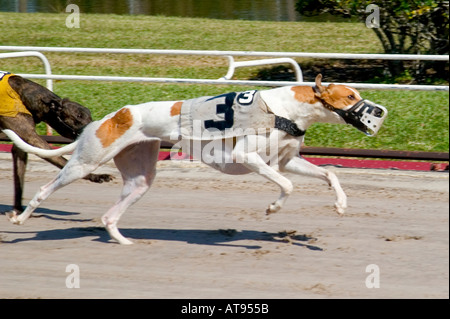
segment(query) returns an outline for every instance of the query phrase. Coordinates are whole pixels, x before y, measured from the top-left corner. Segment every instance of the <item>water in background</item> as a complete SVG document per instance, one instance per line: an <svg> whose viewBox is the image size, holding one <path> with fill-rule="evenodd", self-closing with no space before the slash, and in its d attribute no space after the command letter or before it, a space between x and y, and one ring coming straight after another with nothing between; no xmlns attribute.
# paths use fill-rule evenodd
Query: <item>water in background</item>
<svg viewBox="0 0 450 319"><path fill-rule="evenodd" d="M78 4L81 13L101 13L124 14L159 15L170 16L193 17L203 17L219 19L233 19L252 20L275 21L296 21L303 20L295 10L295 4L297 0L94 0L74 0L70 1L64 0L0 0L0 11L21 12L64 12L68 3Z"/></svg>

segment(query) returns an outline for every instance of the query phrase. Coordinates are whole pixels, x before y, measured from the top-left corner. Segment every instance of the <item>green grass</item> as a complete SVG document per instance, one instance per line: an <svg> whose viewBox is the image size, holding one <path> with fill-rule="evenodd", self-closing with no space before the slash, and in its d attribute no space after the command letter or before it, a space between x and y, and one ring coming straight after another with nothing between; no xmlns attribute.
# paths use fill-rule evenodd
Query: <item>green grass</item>
<svg viewBox="0 0 450 319"><path fill-rule="evenodd" d="M219 20L196 18L186 18L151 16L130 16L87 14L80 14L80 28L68 29L65 25L66 14L42 14L4 13L0 12L0 25L3 32L0 36L0 43L12 45L17 44L40 46L70 46L172 49L193 49L202 50L213 49L224 50L289 51L324 52L325 47L327 52L377 52L381 49L373 32L362 24L310 22L306 23L229 20Z"/></svg>
<svg viewBox="0 0 450 319"><path fill-rule="evenodd" d="M379 53L383 51L372 30L368 29L362 23L240 21L150 16L130 16L82 14L80 29L68 29L65 25L66 14L44 14L0 13L0 45L91 47L167 49L327 52L368 53ZM352 127L341 125L315 124L309 130L305 141L309 146L386 149L426 151L449 151L449 96L447 92L393 91L366 90L361 92L363 96L388 108L389 115L377 138L367 137ZM227 73L227 59L217 57L140 55L45 53L51 62L53 74L114 75L133 76L196 78L218 79ZM121 83L74 81L55 81L54 90L59 96L66 96L90 108L95 120L123 106L155 100L168 100L187 99L205 95L213 95L231 91L247 90L252 87L178 84ZM43 73L41 62L35 58L18 59L0 59L0 70L7 70L14 73ZM247 79L255 75L259 68L237 69L235 77L239 79ZM299 59L300 65L312 62ZM42 124L39 129L43 132Z"/></svg>

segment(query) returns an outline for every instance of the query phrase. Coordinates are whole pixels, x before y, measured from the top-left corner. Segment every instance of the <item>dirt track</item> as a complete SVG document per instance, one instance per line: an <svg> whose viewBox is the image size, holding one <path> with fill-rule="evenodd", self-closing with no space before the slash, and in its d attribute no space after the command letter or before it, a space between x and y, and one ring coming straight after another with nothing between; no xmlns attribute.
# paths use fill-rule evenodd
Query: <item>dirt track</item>
<svg viewBox="0 0 450 319"><path fill-rule="evenodd" d="M349 207L345 216L340 219L333 210L334 195L322 181L290 175L296 187L283 210L266 218L265 207L278 196L278 188L255 174L235 177L221 174L198 163L174 162L159 162L159 172L152 188L141 200L127 211L119 224L122 233L136 243L131 246L121 246L110 241L100 222L100 217L115 201L120 191L121 180L110 162L100 172L113 173L117 178L113 183L98 185L83 181L76 182L51 196L25 225L19 226L10 224L4 215L0 219L0 298L449 298L449 196L448 173L330 168L336 172L349 198ZM58 172L44 161L31 159L27 176L25 202L29 200L40 186L47 182ZM13 192L10 155L3 153L0 157L0 212L11 209ZM65 267L73 263L79 267L80 288L67 289L66 278L75 274ZM378 265L380 288L366 288L366 278L376 274L365 270L369 264Z"/></svg>

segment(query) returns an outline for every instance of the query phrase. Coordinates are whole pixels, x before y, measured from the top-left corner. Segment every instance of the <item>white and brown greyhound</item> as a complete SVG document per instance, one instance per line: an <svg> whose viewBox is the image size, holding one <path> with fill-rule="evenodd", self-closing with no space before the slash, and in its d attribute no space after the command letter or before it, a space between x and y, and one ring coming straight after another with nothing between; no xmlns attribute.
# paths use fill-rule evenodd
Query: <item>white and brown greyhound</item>
<svg viewBox="0 0 450 319"><path fill-rule="evenodd" d="M281 187L281 194L277 200L268 206L267 214L279 211L293 190L292 182L279 172L288 172L320 178L328 183L336 193L335 209L341 216L347 206L347 198L335 174L323 168L315 166L298 155L306 129L315 122L348 123L369 135L376 135L388 111L382 106L361 98L357 90L348 86L331 84L326 87L321 84L322 75L318 74L315 87L305 86L292 86L259 91L248 91L198 99L202 102L207 101L216 103L211 116L204 112L194 112L197 100L152 102L124 107L87 126L76 142L54 150L44 150L26 144L11 131L4 131L10 139L26 152L34 153L42 157L63 155L73 151L71 158L54 180L40 188L23 213L19 215L12 214L8 216L12 223L22 224L39 205L55 191L89 174L101 165L113 159L123 178L124 185L119 199L102 217L102 221L111 237L123 245L133 243L119 232L117 225L119 219L129 206L141 198L151 185L156 173L156 165L161 140L176 143L184 142L184 146L195 144L194 138L190 139L183 123L188 118L197 116L203 130L215 130L220 133L238 126L244 134L226 134L212 142L220 141L221 147L211 147L211 139L198 141L202 151L199 159L226 174L244 174L256 172ZM251 130L242 130L248 121L258 131L253 134ZM187 152L192 154L196 151L187 147ZM267 157L268 148L275 150ZM250 106L258 103L256 109ZM242 115L245 119L238 119Z"/></svg>

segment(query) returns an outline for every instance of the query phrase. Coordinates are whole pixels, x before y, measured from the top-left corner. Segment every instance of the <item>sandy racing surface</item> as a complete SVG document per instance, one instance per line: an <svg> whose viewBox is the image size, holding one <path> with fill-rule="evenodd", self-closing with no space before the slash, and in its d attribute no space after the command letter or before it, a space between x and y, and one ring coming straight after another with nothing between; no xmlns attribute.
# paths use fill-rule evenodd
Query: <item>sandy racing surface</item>
<svg viewBox="0 0 450 319"><path fill-rule="evenodd" d="M135 242L133 246L121 246L111 241L101 224L100 217L116 200L121 188L121 179L111 162L99 171L115 174L115 182L100 185L81 180L54 193L23 226L10 224L4 215L0 215L0 298L449 298L449 173L331 168L338 176L349 198L349 207L345 216L341 218L333 211L334 194L323 181L289 175L297 188L281 211L267 218L265 211L267 205L278 197L278 187L255 174L235 177L222 174L198 163L159 161L159 172L151 190L121 218L119 226L123 234ZM25 204L39 188L57 174L57 170L42 160L31 157L25 193ZM2 153L0 157L0 212L11 209L13 194L10 154ZM69 265L76 265L79 271L80 288L66 288L66 279L76 274ZM365 268L373 263L379 271L379 288L366 288L366 282L375 283L376 270Z"/></svg>

